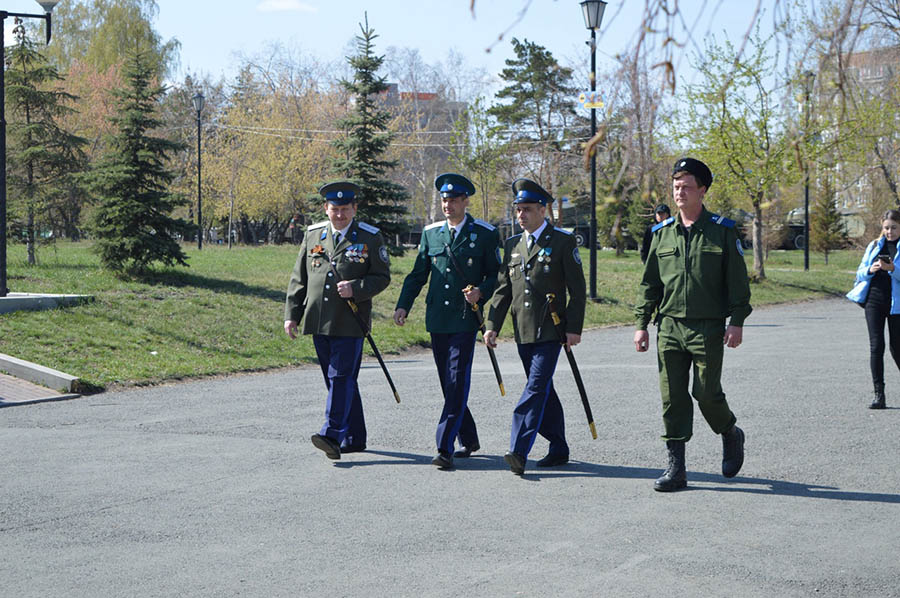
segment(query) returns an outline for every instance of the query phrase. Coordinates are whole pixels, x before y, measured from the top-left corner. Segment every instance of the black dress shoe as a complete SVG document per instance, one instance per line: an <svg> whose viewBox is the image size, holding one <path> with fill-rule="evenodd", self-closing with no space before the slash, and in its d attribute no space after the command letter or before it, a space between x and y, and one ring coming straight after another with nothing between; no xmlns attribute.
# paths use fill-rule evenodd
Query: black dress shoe
<svg viewBox="0 0 900 598"><path fill-rule="evenodd" d="M366 445L342 445L340 448L340 452L343 454L353 453L360 452L364 452L366 449Z"/></svg>
<svg viewBox="0 0 900 598"><path fill-rule="evenodd" d="M548 454L548 455L536 462L538 467L554 467L564 465L569 462L569 456L560 454Z"/></svg>
<svg viewBox="0 0 900 598"><path fill-rule="evenodd" d="M326 436L318 434L314 434L311 438L313 445L324 452L329 459L338 460L341 458L341 450L338 442Z"/></svg>
<svg viewBox="0 0 900 598"><path fill-rule="evenodd" d="M512 472L517 475L523 475L525 470L526 458L514 452L507 452L504 457Z"/></svg>
<svg viewBox="0 0 900 598"><path fill-rule="evenodd" d="M466 447L466 446L461 447L461 449L453 453L453 458L467 458L471 456L471 454L479 450L481 445L476 442L471 446Z"/></svg>
<svg viewBox="0 0 900 598"><path fill-rule="evenodd" d="M453 469L454 467L453 460L449 453L441 451L432 460L432 464L436 466L441 469Z"/></svg>
<svg viewBox="0 0 900 598"><path fill-rule="evenodd" d="M724 477L729 478L735 477L742 467L744 459L744 447L745 435L742 429L734 424L729 430L722 435L723 443L723 451L722 472Z"/></svg>

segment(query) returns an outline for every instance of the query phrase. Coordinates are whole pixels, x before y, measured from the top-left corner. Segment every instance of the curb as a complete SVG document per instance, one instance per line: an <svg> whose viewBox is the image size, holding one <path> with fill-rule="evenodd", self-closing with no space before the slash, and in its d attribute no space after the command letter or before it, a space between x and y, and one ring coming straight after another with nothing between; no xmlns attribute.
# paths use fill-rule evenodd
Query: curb
<svg viewBox="0 0 900 598"><path fill-rule="evenodd" d="M0 353L0 370L7 372L11 375L52 389L67 392L75 392L79 378L65 373L4 354Z"/></svg>
<svg viewBox="0 0 900 598"><path fill-rule="evenodd" d="M31 293L8 293L6 297L0 297L0 314L18 311L28 310L33 311L75 306L93 301L95 297L87 295L45 294Z"/></svg>

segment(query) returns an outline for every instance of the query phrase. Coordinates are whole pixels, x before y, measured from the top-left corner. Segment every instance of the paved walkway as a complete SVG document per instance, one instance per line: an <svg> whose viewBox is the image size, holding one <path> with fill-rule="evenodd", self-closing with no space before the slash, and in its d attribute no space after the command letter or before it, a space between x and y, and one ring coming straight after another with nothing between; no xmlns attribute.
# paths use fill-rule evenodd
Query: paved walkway
<svg viewBox="0 0 900 598"><path fill-rule="evenodd" d="M80 395L60 392L43 386L37 385L15 377L0 373L0 407L17 406L39 402L62 400L78 397Z"/></svg>
<svg viewBox="0 0 900 598"><path fill-rule="evenodd" d="M483 450L448 473L430 466L441 400L430 353L388 357L403 403L396 404L376 362L367 362L361 372L370 450L331 463L308 442L321 423L324 402L321 373L315 368L105 393L76 400L0 410L3 499L0 503L0 595L17 597L178 596L204 597L393 596L405 597L512 596L854 597L900 596L898 549L900 545L900 373L888 366L888 411L869 411L868 346L862 310L846 301L835 300L758 310L748 319L742 348L726 351L725 391L747 435L747 461L739 477L728 481L720 475L721 442L699 419L687 451L689 490L667 495L651 491L664 463L655 355L634 353L629 327L589 331L576 351L590 395L600 438L592 441L565 359L555 379L565 409L573 462L565 468L538 471L531 460L525 477L512 476L505 464L512 408L524 378L512 343L504 342L497 351L509 396L500 398L483 347L478 347L471 406L479 427ZM539 439L531 458L542 457L547 443Z"/></svg>

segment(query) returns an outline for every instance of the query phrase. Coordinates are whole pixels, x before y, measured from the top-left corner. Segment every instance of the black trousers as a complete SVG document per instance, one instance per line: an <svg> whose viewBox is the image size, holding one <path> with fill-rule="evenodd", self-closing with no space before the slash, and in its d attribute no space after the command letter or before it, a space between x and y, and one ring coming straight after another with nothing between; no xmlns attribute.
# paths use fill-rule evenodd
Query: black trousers
<svg viewBox="0 0 900 598"><path fill-rule="evenodd" d="M882 388L884 384L884 363L885 341L884 335L885 321L887 321L891 355L896 365L900 370L900 315L890 315L890 301L868 300L865 305L865 313L870 343L870 365L873 382L876 389Z"/></svg>

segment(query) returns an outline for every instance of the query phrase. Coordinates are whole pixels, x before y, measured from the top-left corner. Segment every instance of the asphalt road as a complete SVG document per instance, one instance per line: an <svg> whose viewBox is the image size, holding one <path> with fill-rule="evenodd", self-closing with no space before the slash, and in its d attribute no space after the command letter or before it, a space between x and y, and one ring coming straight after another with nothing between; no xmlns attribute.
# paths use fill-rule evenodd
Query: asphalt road
<svg viewBox="0 0 900 598"><path fill-rule="evenodd" d="M365 363L361 376L371 450L331 462L308 442L321 423L325 400L320 370L309 368L107 393L71 401L8 408L0 411L0 445L6 456L0 466L0 597L300 596L742 596L900 596L900 472L900 373L888 365L888 411L871 411L867 340L862 310L847 301L833 300L757 310L747 321L743 347L726 351L725 392L747 436L745 469L731 481L720 476L721 441L696 414L694 439L687 446L689 490L671 494L654 493L651 485L664 466L655 352L636 354L630 327L588 331L576 352L591 398L600 438L592 441L567 363L562 358L555 380L563 401L573 462L556 470L536 470L531 459L525 477L511 475L501 457L508 447L511 410L525 378L506 329L498 354L509 396L500 398L483 346L477 348L471 405L479 427L483 450L451 472L430 466L441 399L430 351L387 357L403 403L396 404L376 362ZM539 438L531 458L543 457L547 443Z"/></svg>

